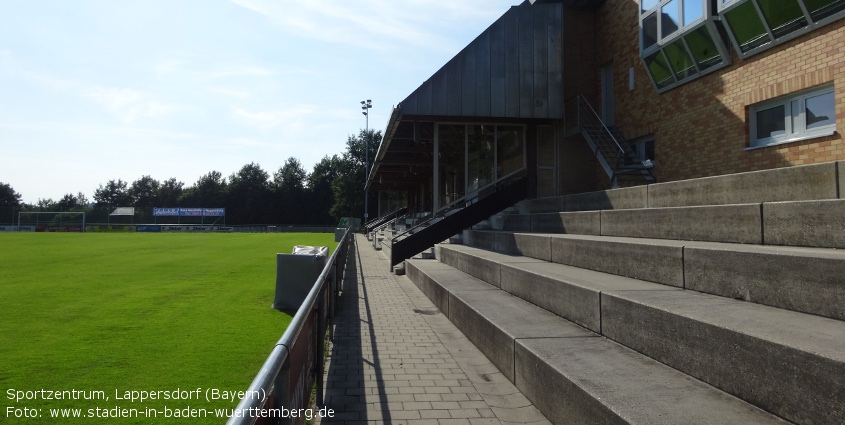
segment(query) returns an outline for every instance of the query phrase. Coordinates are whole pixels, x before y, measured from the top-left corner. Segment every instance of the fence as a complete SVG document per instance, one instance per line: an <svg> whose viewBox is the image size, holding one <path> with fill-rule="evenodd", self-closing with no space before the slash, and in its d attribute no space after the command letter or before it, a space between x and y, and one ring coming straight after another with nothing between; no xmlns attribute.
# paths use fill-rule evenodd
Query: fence
<svg viewBox="0 0 845 425"><path fill-rule="evenodd" d="M317 404L321 405L323 400L324 344L329 321L333 319L336 300L344 275L352 236L351 231L346 231L340 242L281 338L276 344L226 425L280 424L301 423L305 418L301 415L292 418L291 412L301 411L308 407L312 387L316 380Z"/></svg>

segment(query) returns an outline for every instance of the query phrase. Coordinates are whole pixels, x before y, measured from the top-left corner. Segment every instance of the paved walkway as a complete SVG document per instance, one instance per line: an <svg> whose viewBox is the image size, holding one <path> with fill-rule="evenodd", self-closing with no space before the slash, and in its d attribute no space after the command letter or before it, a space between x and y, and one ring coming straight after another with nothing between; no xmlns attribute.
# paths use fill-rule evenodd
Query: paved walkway
<svg viewBox="0 0 845 425"><path fill-rule="evenodd" d="M447 318L441 314L421 291L406 277L391 274L386 256L373 248L363 235L357 235L353 249L355 261L350 260L334 331L334 341L326 368L325 383L325 405L337 412L334 418L323 418L322 424L405 424L409 425L550 424L531 404Z"/></svg>

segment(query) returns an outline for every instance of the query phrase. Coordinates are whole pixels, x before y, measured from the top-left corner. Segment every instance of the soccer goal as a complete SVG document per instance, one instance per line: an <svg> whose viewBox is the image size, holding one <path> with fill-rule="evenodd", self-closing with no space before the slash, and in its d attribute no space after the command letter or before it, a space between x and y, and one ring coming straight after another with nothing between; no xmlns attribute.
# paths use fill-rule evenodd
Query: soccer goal
<svg viewBox="0 0 845 425"><path fill-rule="evenodd" d="M85 232L86 214L84 211L68 212L55 212L23 211L18 213L18 221L17 226L19 231L56 232Z"/></svg>

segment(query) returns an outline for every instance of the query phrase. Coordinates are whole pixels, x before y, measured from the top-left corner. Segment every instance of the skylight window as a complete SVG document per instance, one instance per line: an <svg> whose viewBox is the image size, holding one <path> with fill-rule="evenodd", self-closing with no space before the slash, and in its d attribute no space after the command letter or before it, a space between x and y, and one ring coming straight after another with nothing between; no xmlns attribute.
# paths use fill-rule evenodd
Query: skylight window
<svg viewBox="0 0 845 425"><path fill-rule="evenodd" d="M727 48L719 39L709 0L641 0L640 37L641 57L651 79L658 91L662 92L722 67L727 66L730 62Z"/></svg>
<svg viewBox="0 0 845 425"><path fill-rule="evenodd" d="M804 34L826 24L845 17L845 0L722 0L719 7L732 41L742 57L744 58Z"/></svg>

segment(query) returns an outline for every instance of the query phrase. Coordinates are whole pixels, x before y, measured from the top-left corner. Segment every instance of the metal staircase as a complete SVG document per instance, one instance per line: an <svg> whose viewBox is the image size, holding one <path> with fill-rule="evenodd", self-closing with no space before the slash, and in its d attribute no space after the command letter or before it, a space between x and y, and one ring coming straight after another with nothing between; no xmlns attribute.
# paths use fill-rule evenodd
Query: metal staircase
<svg viewBox="0 0 845 425"><path fill-rule="evenodd" d="M577 120L579 132L587 142L596 158L609 177L613 188L620 188L620 178L636 184L646 184L657 182L650 170L652 166L649 162L643 162L617 129L613 127L606 126L596 112L582 94L567 101L567 105L573 104L577 109Z"/></svg>
<svg viewBox="0 0 845 425"><path fill-rule="evenodd" d="M524 171L487 186L468 196L457 200L441 209L427 219L404 232L397 235L391 239L391 267L397 264L470 227L507 208L526 198L527 194L527 178Z"/></svg>

